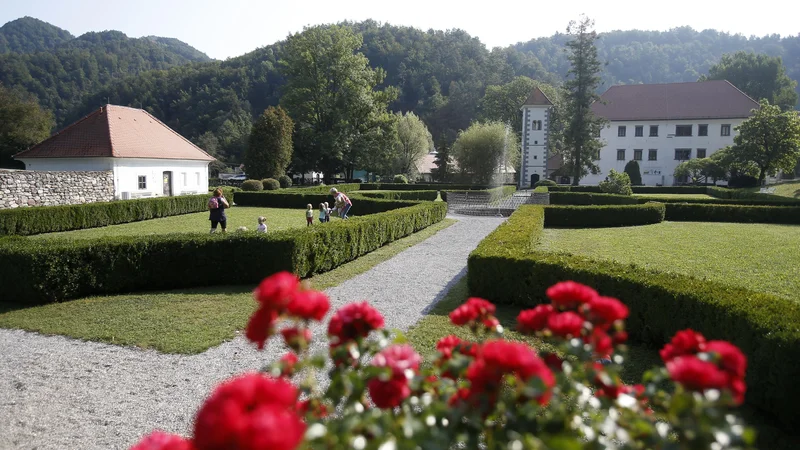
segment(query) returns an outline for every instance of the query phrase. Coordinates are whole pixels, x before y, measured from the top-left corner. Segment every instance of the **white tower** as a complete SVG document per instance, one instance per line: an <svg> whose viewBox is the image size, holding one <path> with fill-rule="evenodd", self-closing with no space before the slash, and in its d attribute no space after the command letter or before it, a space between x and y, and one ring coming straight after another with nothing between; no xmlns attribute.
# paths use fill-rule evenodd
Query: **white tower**
<svg viewBox="0 0 800 450"><path fill-rule="evenodd" d="M521 171L519 179L519 188L532 188L534 183L547 177L546 169L548 156L548 133L550 113L553 104L537 86L522 107L522 154Z"/></svg>

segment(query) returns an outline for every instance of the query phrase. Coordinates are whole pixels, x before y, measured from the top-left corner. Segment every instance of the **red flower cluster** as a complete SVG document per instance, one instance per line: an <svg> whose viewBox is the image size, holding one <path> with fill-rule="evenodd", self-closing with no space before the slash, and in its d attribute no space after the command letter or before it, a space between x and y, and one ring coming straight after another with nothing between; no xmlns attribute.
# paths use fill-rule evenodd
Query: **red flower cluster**
<svg viewBox="0 0 800 450"><path fill-rule="evenodd" d="M329 300L324 293L310 290L302 290L298 277L288 272L279 272L263 280L255 290L254 295L260 306L250 319L247 326L245 335L251 341L257 344L259 350L263 349L266 340L275 333L275 324L281 315L286 314L299 320L322 320L330 308ZM301 341L295 339L293 346L287 338L287 345L296 350L301 349L298 345ZM303 337L308 336L306 343L310 338L310 332L292 336L295 337Z"/></svg>
<svg viewBox="0 0 800 450"><path fill-rule="evenodd" d="M289 450L297 448L302 441L306 426L295 411L297 400L297 390L290 382L280 379L273 379L257 373L250 373L232 379L220 385L199 410L195 421L194 442L197 450L223 450L227 449L250 450L266 449Z"/></svg>
<svg viewBox="0 0 800 450"><path fill-rule="evenodd" d="M287 346L296 352L300 352L307 347L312 338L312 333L310 329L304 328L291 327L281 330L281 333Z"/></svg>
<svg viewBox="0 0 800 450"><path fill-rule="evenodd" d="M400 405L403 400L409 396L411 392L406 371L410 370L414 374L418 373L421 357L408 345L393 345L376 354L372 361L372 365L376 367L383 367L391 369L391 377L387 381L376 377L368 382L368 389L373 403L380 408L393 408Z"/></svg>
<svg viewBox="0 0 800 450"><path fill-rule="evenodd" d="M744 380L747 365L746 358L739 348L726 341L708 341L699 333L689 329L678 332L673 338L660 352L661 356L672 379L690 390L699 391L710 389L729 390L737 405L743 402L746 388Z"/></svg>
<svg viewBox="0 0 800 450"><path fill-rule="evenodd" d="M144 438L138 443L133 446L130 450L195 450L192 442L179 436L170 434L160 431L155 431Z"/></svg>
<svg viewBox="0 0 800 450"><path fill-rule="evenodd" d="M332 339L331 345L336 346L349 341L366 337L371 331L383 328L384 324L384 320L380 313L372 307L366 302L360 303L353 303L346 305L337 311L331 319L328 328L328 334Z"/></svg>
<svg viewBox="0 0 800 450"><path fill-rule="evenodd" d="M538 305L535 308L521 311L517 318L518 330L522 332L526 332L530 333L540 331L546 328L550 317L556 313L555 308L551 305Z"/></svg>
<svg viewBox="0 0 800 450"><path fill-rule="evenodd" d="M486 327L491 328L495 327L500 323L493 316L496 310L495 305L483 299L474 297L468 299L466 302L451 312L449 316L452 323L459 326L470 324L477 321L481 321Z"/></svg>
<svg viewBox="0 0 800 450"><path fill-rule="evenodd" d="M299 360L296 354L292 353L287 353L280 359L281 373L282 376L291 377L294 373L295 367Z"/></svg>
<svg viewBox="0 0 800 450"><path fill-rule="evenodd" d="M476 343L461 340L461 339L454 335L449 335L440 339L437 343L436 348L441 354L443 360L447 360L451 359L454 351L456 351L466 356L475 357L477 356L478 346Z"/></svg>
<svg viewBox="0 0 800 450"><path fill-rule="evenodd" d="M582 284L571 281L567 281L558 283L547 289L546 293L556 307L562 309L575 309L587 303L596 298L599 294L593 289Z"/></svg>

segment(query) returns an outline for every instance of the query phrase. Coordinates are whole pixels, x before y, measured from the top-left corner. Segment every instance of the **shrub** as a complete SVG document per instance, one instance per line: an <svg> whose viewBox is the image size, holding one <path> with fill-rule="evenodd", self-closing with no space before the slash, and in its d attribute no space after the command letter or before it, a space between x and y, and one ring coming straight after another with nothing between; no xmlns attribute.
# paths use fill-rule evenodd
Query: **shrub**
<svg viewBox="0 0 800 450"><path fill-rule="evenodd" d="M264 189L265 190L277 190L281 188L280 182L277 180L273 178L267 178L261 181Z"/></svg>
<svg viewBox="0 0 800 450"><path fill-rule="evenodd" d="M284 174L285 175L281 175L278 179L280 186L280 188L288 188L292 186L292 179L288 176Z"/></svg>
<svg viewBox="0 0 800 450"><path fill-rule="evenodd" d="M535 187L533 190L534 193L548 193L549 191L548 187L544 186L537 186L539 187Z"/></svg>
<svg viewBox="0 0 800 450"><path fill-rule="evenodd" d="M494 186L486 185L465 184L443 183L433 183L425 184L421 183L413 184L383 183L363 183L351 191L357 189L362 191L371 190L387 190L391 191L396 190L437 190L441 191L448 190L484 190L492 188Z"/></svg>
<svg viewBox="0 0 800 450"><path fill-rule="evenodd" d="M731 188L748 188L757 187L759 184L758 179L752 176L748 175L737 175L731 177L728 182L728 186Z"/></svg>
<svg viewBox="0 0 800 450"><path fill-rule="evenodd" d="M267 275L282 270L290 270L302 277L329 270L391 242L442 220L446 215L446 204L438 202L411 203L371 200L384 207L400 207L382 213L313 227L294 229L273 233L183 234L102 238L93 240L43 240L9 239L0 244L0 273L14 281L4 291L4 297L20 305L45 303L92 295L215 285L253 283ZM209 277L209 273L218 272L221 267L225 268L226 277Z"/></svg>
<svg viewBox="0 0 800 450"><path fill-rule="evenodd" d="M303 208L308 204L317 205L323 202L331 203L332 199L331 195L313 193L309 194L281 190L277 192L247 192L237 193L236 199L237 205L244 206L278 208ZM358 193L354 193L350 196L353 206L349 215L356 215L360 216L378 213L413 205L417 202L361 197Z"/></svg>
<svg viewBox="0 0 800 450"><path fill-rule="evenodd" d="M555 282L570 279L593 286L605 294L621 299L631 309L627 327L633 341L660 347L677 331L687 328L697 330L714 339L727 339L742 348L748 358L747 402L771 414L786 426L793 427L800 424L800 417L795 412L800 396L800 385L796 381L800 368L800 305L791 300L689 276L651 271L635 266L565 254L537 251L531 244L541 236L546 213L543 207L524 205L502 225L481 242L468 258L468 281L470 294L503 303L531 307L545 302L544 291Z"/></svg>
<svg viewBox="0 0 800 450"><path fill-rule="evenodd" d="M326 185L310 186L296 186L285 190L284 192L291 193L314 194L329 194L330 189L333 187L337 188L339 191L348 192L359 190L361 184L349 183L345 183L330 186Z"/></svg>
<svg viewBox="0 0 800 450"><path fill-rule="evenodd" d="M638 162L635 160L631 160L625 165L624 171L629 177L631 184L635 186L642 184L642 180L640 168Z"/></svg>
<svg viewBox="0 0 800 450"><path fill-rule="evenodd" d="M631 182L630 178L627 173L623 172L621 173L612 169L609 173L607 179L599 183L599 187L602 192L607 193L623 195L632 195Z"/></svg>
<svg viewBox="0 0 800 450"><path fill-rule="evenodd" d="M633 193L640 194L706 194L709 187L703 186L633 186L632 189Z"/></svg>
<svg viewBox="0 0 800 450"><path fill-rule="evenodd" d="M800 224L800 206L775 206L753 205L727 205L705 204L671 203L666 205L666 220L675 221L718 222L761 223L786 224Z"/></svg>
<svg viewBox="0 0 800 450"><path fill-rule="evenodd" d="M421 190L419 191L380 191L382 192L360 191L353 194L359 197L374 198L394 200L410 200L435 201L439 195L438 191L432 190Z"/></svg>
<svg viewBox="0 0 800 450"><path fill-rule="evenodd" d="M243 182L241 187L243 191L249 191L247 192L256 191L260 191L264 189L262 181L258 180L247 180Z"/></svg>
<svg viewBox="0 0 800 450"><path fill-rule="evenodd" d="M405 175L399 174L398 174L393 177L393 183L406 184L408 184L408 179Z"/></svg>
<svg viewBox="0 0 800 450"><path fill-rule="evenodd" d="M542 186L546 187L557 186L557 184L555 181L548 179L544 179L537 181L534 185L534 187L538 187Z"/></svg>
<svg viewBox="0 0 800 450"><path fill-rule="evenodd" d="M639 200L632 196L627 196L612 194L586 193L582 192L554 192L551 187L547 189L550 191L550 204L555 205L615 205L638 204Z"/></svg>
<svg viewBox="0 0 800 450"><path fill-rule="evenodd" d="M608 227L631 226L653 224L663 222L665 215L665 204L652 202L642 205L600 206L548 206L545 210L545 227Z"/></svg>

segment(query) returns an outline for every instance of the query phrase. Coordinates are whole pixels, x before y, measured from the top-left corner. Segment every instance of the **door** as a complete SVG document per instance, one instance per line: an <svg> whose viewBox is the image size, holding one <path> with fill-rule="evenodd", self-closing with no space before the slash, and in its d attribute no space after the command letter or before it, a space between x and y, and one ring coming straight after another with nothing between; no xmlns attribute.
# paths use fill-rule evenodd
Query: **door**
<svg viewBox="0 0 800 450"><path fill-rule="evenodd" d="M172 171L164 171L163 174L163 196L172 196Z"/></svg>
<svg viewBox="0 0 800 450"><path fill-rule="evenodd" d="M531 177L531 187L534 187L535 183L539 181L540 179L540 175L538 174L532 174Z"/></svg>

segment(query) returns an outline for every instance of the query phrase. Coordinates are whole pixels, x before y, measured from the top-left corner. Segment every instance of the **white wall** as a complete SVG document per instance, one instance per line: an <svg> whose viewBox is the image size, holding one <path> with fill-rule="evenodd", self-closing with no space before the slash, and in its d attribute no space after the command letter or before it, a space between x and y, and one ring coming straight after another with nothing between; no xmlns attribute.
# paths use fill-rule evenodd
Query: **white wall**
<svg viewBox="0 0 800 450"><path fill-rule="evenodd" d="M113 166L113 158L36 158L24 159L20 159L25 164L26 170L39 171L101 171L112 170Z"/></svg>
<svg viewBox="0 0 800 450"><path fill-rule="evenodd" d="M548 121L550 107L546 106L532 106L528 105L523 107L522 150L522 155L521 172L519 180L521 188L531 187L531 174L539 174L540 180L546 178L547 146L547 131L549 127ZM542 125L540 130L538 129L534 130L533 123L536 121L540 121Z"/></svg>
<svg viewBox="0 0 800 450"><path fill-rule="evenodd" d="M129 192L131 198L144 197L154 197L163 196L163 172L172 172L172 195L193 194L204 194L208 192L208 161L202 161L157 159L122 158L114 158L115 195L120 199L123 192ZM140 190L139 181L140 176L145 177L145 187Z"/></svg>
<svg viewBox="0 0 800 450"><path fill-rule="evenodd" d="M634 150L642 149L642 159L638 161L642 175L642 182L646 185L661 184L667 186L674 184L673 172L681 161L675 159L675 149L691 149L690 155L692 159L697 158L697 149L706 149L706 156L709 156L716 151L733 144L733 138L736 133L735 128L742 123L744 119L716 119L712 120L621 122L612 122L601 131L601 139L605 144L600 153L600 160L596 162L600 169L600 173L595 175L590 174L580 180L580 185L595 185L604 180L611 169L622 172L627 162L634 159ZM692 125L692 136L688 137L674 136L676 132L676 125ZM708 136L698 136L699 124L708 124ZM721 128L723 124L730 124L730 136L721 136ZM649 137L650 125L658 125L658 137ZM657 149L657 161L649 161L649 149ZM618 137L618 126L626 126L626 137ZM635 137L635 126L643 126L643 137ZM617 160L617 150L625 149L625 160Z"/></svg>

